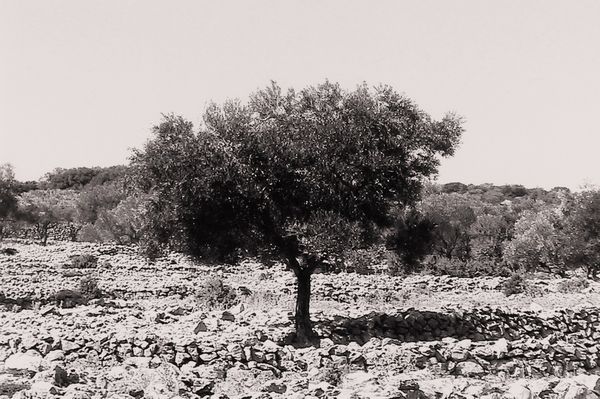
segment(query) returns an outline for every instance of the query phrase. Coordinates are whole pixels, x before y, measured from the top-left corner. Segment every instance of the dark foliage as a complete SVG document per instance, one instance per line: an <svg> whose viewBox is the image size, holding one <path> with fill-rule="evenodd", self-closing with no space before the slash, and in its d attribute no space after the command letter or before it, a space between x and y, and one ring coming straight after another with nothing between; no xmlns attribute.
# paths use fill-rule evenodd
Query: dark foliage
<svg viewBox="0 0 600 399"><path fill-rule="evenodd" d="M96 268L98 263L98 259L95 255L85 254L83 255L76 255L71 258L71 262L70 267L75 269L79 269Z"/></svg>
<svg viewBox="0 0 600 399"><path fill-rule="evenodd" d="M102 297L102 292L98 285L98 280L92 277L88 276L82 278L79 283L79 291L85 299L96 299Z"/></svg>
<svg viewBox="0 0 600 399"><path fill-rule="evenodd" d="M430 253L433 242L433 233L436 226L432 221L426 218L416 209L410 208L401 215L396 221L393 231L387 238L387 245L388 249L393 250L405 266L405 271L415 271L419 266L423 257Z"/></svg>
<svg viewBox="0 0 600 399"><path fill-rule="evenodd" d="M196 299L199 305L209 309L218 308L229 308L237 303L239 300L235 291L231 286L224 284L222 280L216 277L210 277L199 284L196 290Z"/></svg>
<svg viewBox="0 0 600 399"><path fill-rule="evenodd" d="M517 294L524 293L528 286L526 279L522 273L515 273L510 276L510 278L505 281L503 285L503 291L506 296L509 296Z"/></svg>
<svg viewBox="0 0 600 399"><path fill-rule="evenodd" d="M563 280L557 285L558 292L563 293L582 293L583 290L589 287L590 284L588 279L583 277L576 277Z"/></svg>
<svg viewBox="0 0 600 399"><path fill-rule="evenodd" d="M53 189L72 189L79 190L88 185L93 186L100 185L123 178L127 174L128 168L122 165L107 167L79 167L66 169L62 168L57 168L53 171L46 174L43 183L44 188Z"/></svg>
<svg viewBox="0 0 600 399"><path fill-rule="evenodd" d="M309 333L310 276L315 269L344 250L367 244L376 229L390 225L390 206L393 200L402 206L412 204L419 196L424 179L437 171L440 157L453 154L462 130L460 120L450 114L440 121L434 121L410 101L386 86L371 89L364 84L350 92L343 91L338 85L327 82L298 92L291 90L284 92L275 84L254 94L247 105L235 101L209 107L204 118L205 126L195 132L191 123L180 117L168 116L154 129L154 136L141 151L135 152L131 163L140 188L149 194L146 236L160 243L195 255L230 254L241 248L250 251L260 248L274 248L298 277L297 329Z"/></svg>

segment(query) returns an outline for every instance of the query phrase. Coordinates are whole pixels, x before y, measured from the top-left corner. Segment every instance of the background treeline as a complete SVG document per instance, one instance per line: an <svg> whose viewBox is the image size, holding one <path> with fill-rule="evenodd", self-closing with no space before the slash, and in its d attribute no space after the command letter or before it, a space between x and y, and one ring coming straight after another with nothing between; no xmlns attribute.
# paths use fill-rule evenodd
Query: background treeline
<svg viewBox="0 0 600 399"><path fill-rule="evenodd" d="M128 167L119 165L108 167L57 169L47 174L38 182L23 182L15 181L11 165L2 165L0 179L0 238L9 236L13 237L34 239L44 246L49 238L67 240L101 242L110 241L122 244L138 242L142 212L140 195L128 190Z"/></svg>
<svg viewBox="0 0 600 399"><path fill-rule="evenodd" d="M519 271L533 272L540 271L564 276L568 271L582 268L594 278L600 265L600 191L591 188L575 193L561 186L552 189L526 188L520 185L466 184L458 183L427 184L414 208L396 209L390 225L372 247L350 250L331 264L333 269L370 273L382 269L394 274L421 272L469 277L481 275L507 275ZM11 165L0 166L0 237L16 237L33 239L45 246L49 238L78 241L113 242L124 244L143 242L145 222L144 213L149 196L131 189L129 167L121 166L86 168L56 169L37 182L20 182L15 180Z"/></svg>

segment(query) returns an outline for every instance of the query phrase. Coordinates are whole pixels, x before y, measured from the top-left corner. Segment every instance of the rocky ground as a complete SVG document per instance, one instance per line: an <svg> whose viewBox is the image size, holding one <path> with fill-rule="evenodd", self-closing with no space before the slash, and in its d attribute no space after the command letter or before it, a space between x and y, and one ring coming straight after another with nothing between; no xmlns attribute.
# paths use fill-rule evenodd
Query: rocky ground
<svg viewBox="0 0 600 399"><path fill-rule="evenodd" d="M0 254L0 397L129 398L481 398L600 398L600 283L565 293L560 279L536 279L531 292L505 297L500 278L464 279L428 276L392 277L386 275L318 274L313 278L313 320L322 338L318 346L301 348L289 344L295 286L293 276L280 265L267 266L250 260L234 267L200 265L176 253L151 264L136 254L135 248L79 243L52 243L46 247L14 241L2 245L16 249L16 254ZM196 291L213 275L234 287L240 302L233 306L207 306L195 298ZM69 304L55 296L62 290L77 290L81 278L96 277L104 296L81 303ZM99 258L96 268L71 268L71 255L93 254Z"/></svg>

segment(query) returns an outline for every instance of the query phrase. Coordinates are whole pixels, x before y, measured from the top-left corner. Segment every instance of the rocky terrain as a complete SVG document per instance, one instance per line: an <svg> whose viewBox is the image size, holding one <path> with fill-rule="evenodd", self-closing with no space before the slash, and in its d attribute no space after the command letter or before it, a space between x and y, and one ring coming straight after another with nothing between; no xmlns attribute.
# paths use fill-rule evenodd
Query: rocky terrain
<svg viewBox="0 0 600 399"><path fill-rule="evenodd" d="M463 279L429 276L391 277L387 275L319 274L313 277L313 321L321 339L318 346L302 348L289 344L293 323L294 277L280 265L267 265L248 260L237 266L202 265L176 253L150 264L131 247L59 242L44 247L20 241L3 243L17 252L0 254L0 397L27 398L201 398L600 398L600 284L592 282L587 288L565 292L559 279L535 279L532 292L507 297L502 293L502 278ZM236 303L208 306L195 297L203 282L216 276L236 290ZM95 278L103 294L93 299L68 303L74 296L56 294L77 291L82 278ZM99 260L93 268L73 268L70 260L72 255L95 255Z"/></svg>

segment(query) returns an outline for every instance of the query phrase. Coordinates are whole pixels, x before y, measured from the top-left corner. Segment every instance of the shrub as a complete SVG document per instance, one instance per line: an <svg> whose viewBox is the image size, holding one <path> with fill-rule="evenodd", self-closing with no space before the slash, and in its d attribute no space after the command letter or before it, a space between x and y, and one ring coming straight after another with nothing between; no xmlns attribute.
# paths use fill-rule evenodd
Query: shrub
<svg viewBox="0 0 600 399"><path fill-rule="evenodd" d="M557 288L558 292L563 293L578 293L585 289L589 287L589 280L583 276L575 278L563 280L559 283Z"/></svg>
<svg viewBox="0 0 600 399"><path fill-rule="evenodd" d="M367 251L363 250L353 250L347 252L345 256L346 264L346 272L354 272L358 274L365 275L374 274L374 270L372 266L374 262L373 255Z"/></svg>
<svg viewBox="0 0 600 399"><path fill-rule="evenodd" d="M226 284L219 278L215 277L211 277L200 284L196 292L196 299L199 305L210 309L221 308L228 308L238 303L238 299L235 290L230 286Z"/></svg>
<svg viewBox="0 0 600 399"><path fill-rule="evenodd" d="M540 212L529 211L524 213L516 223L514 229L515 233L513 239L505 243L504 252L504 259L506 263L514 267L521 267L528 271L535 271L542 270L555 274L564 275L566 270L567 246L569 240L564 232L562 215L560 209L547 209Z"/></svg>
<svg viewBox="0 0 600 399"><path fill-rule="evenodd" d="M504 282L503 287L503 291L506 296L509 296L525 292L528 287L527 281L522 273L514 273L511 277Z"/></svg>
<svg viewBox="0 0 600 399"><path fill-rule="evenodd" d="M70 290L62 289L52 296L52 298L55 301L56 305L62 308L72 308L79 304L83 304L87 301L79 291Z"/></svg>
<svg viewBox="0 0 600 399"><path fill-rule="evenodd" d="M98 260L96 256L88 254L83 255L76 255L71 258L71 263L70 267L78 269L85 268L96 268Z"/></svg>
<svg viewBox="0 0 600 399"><path fill-rule="evenodd" d="M79 291L85 299L94 299L102 297L102 292L98 286L98 282L97 279L88 276L81 279L79 283Z"/></svg>
<svg viewBox="0 0 600 399"><path fill-rule="evenodd" d="M392 276L400 276L408 273L412 268L405 265L400 256L395 253L390 251L387 255L386 258L387 269L387 273Z"/></svg>
<svg viewBox="0 0 600 399"><path fill-rule="evenodd" d="M402 213L397 219L392 233L386 237L387 248L393 250L402 264L403 271L413 271L419 268L422 260L427 254L431 253L433 242L433 233L436 227L435 223L424 217L418 210L410 208Z"/></svg>
<svg viewBox="0 0 600 399"><path fill-rule="evenodd" d="M337 364L333 361L329 361L322 367L320 375L320 380L328 383L333 386L338 386L342 382L343 378L348 372L348 367Z"/></svg>
<svg viewBox="0 0 600 399"><path fill-rule="evenodd" d="M9 256L16 255L18 251L16 249L12 248L2 248L4 249L0 249L0 254L7 255Z"/></svg>
<svg viewBox="0 0 600 399"><path fill-rule="evenodd" d="M94 224L85 224L78 233L77 240L84 242L102 242L106 241L101 232Z"/></svg>

